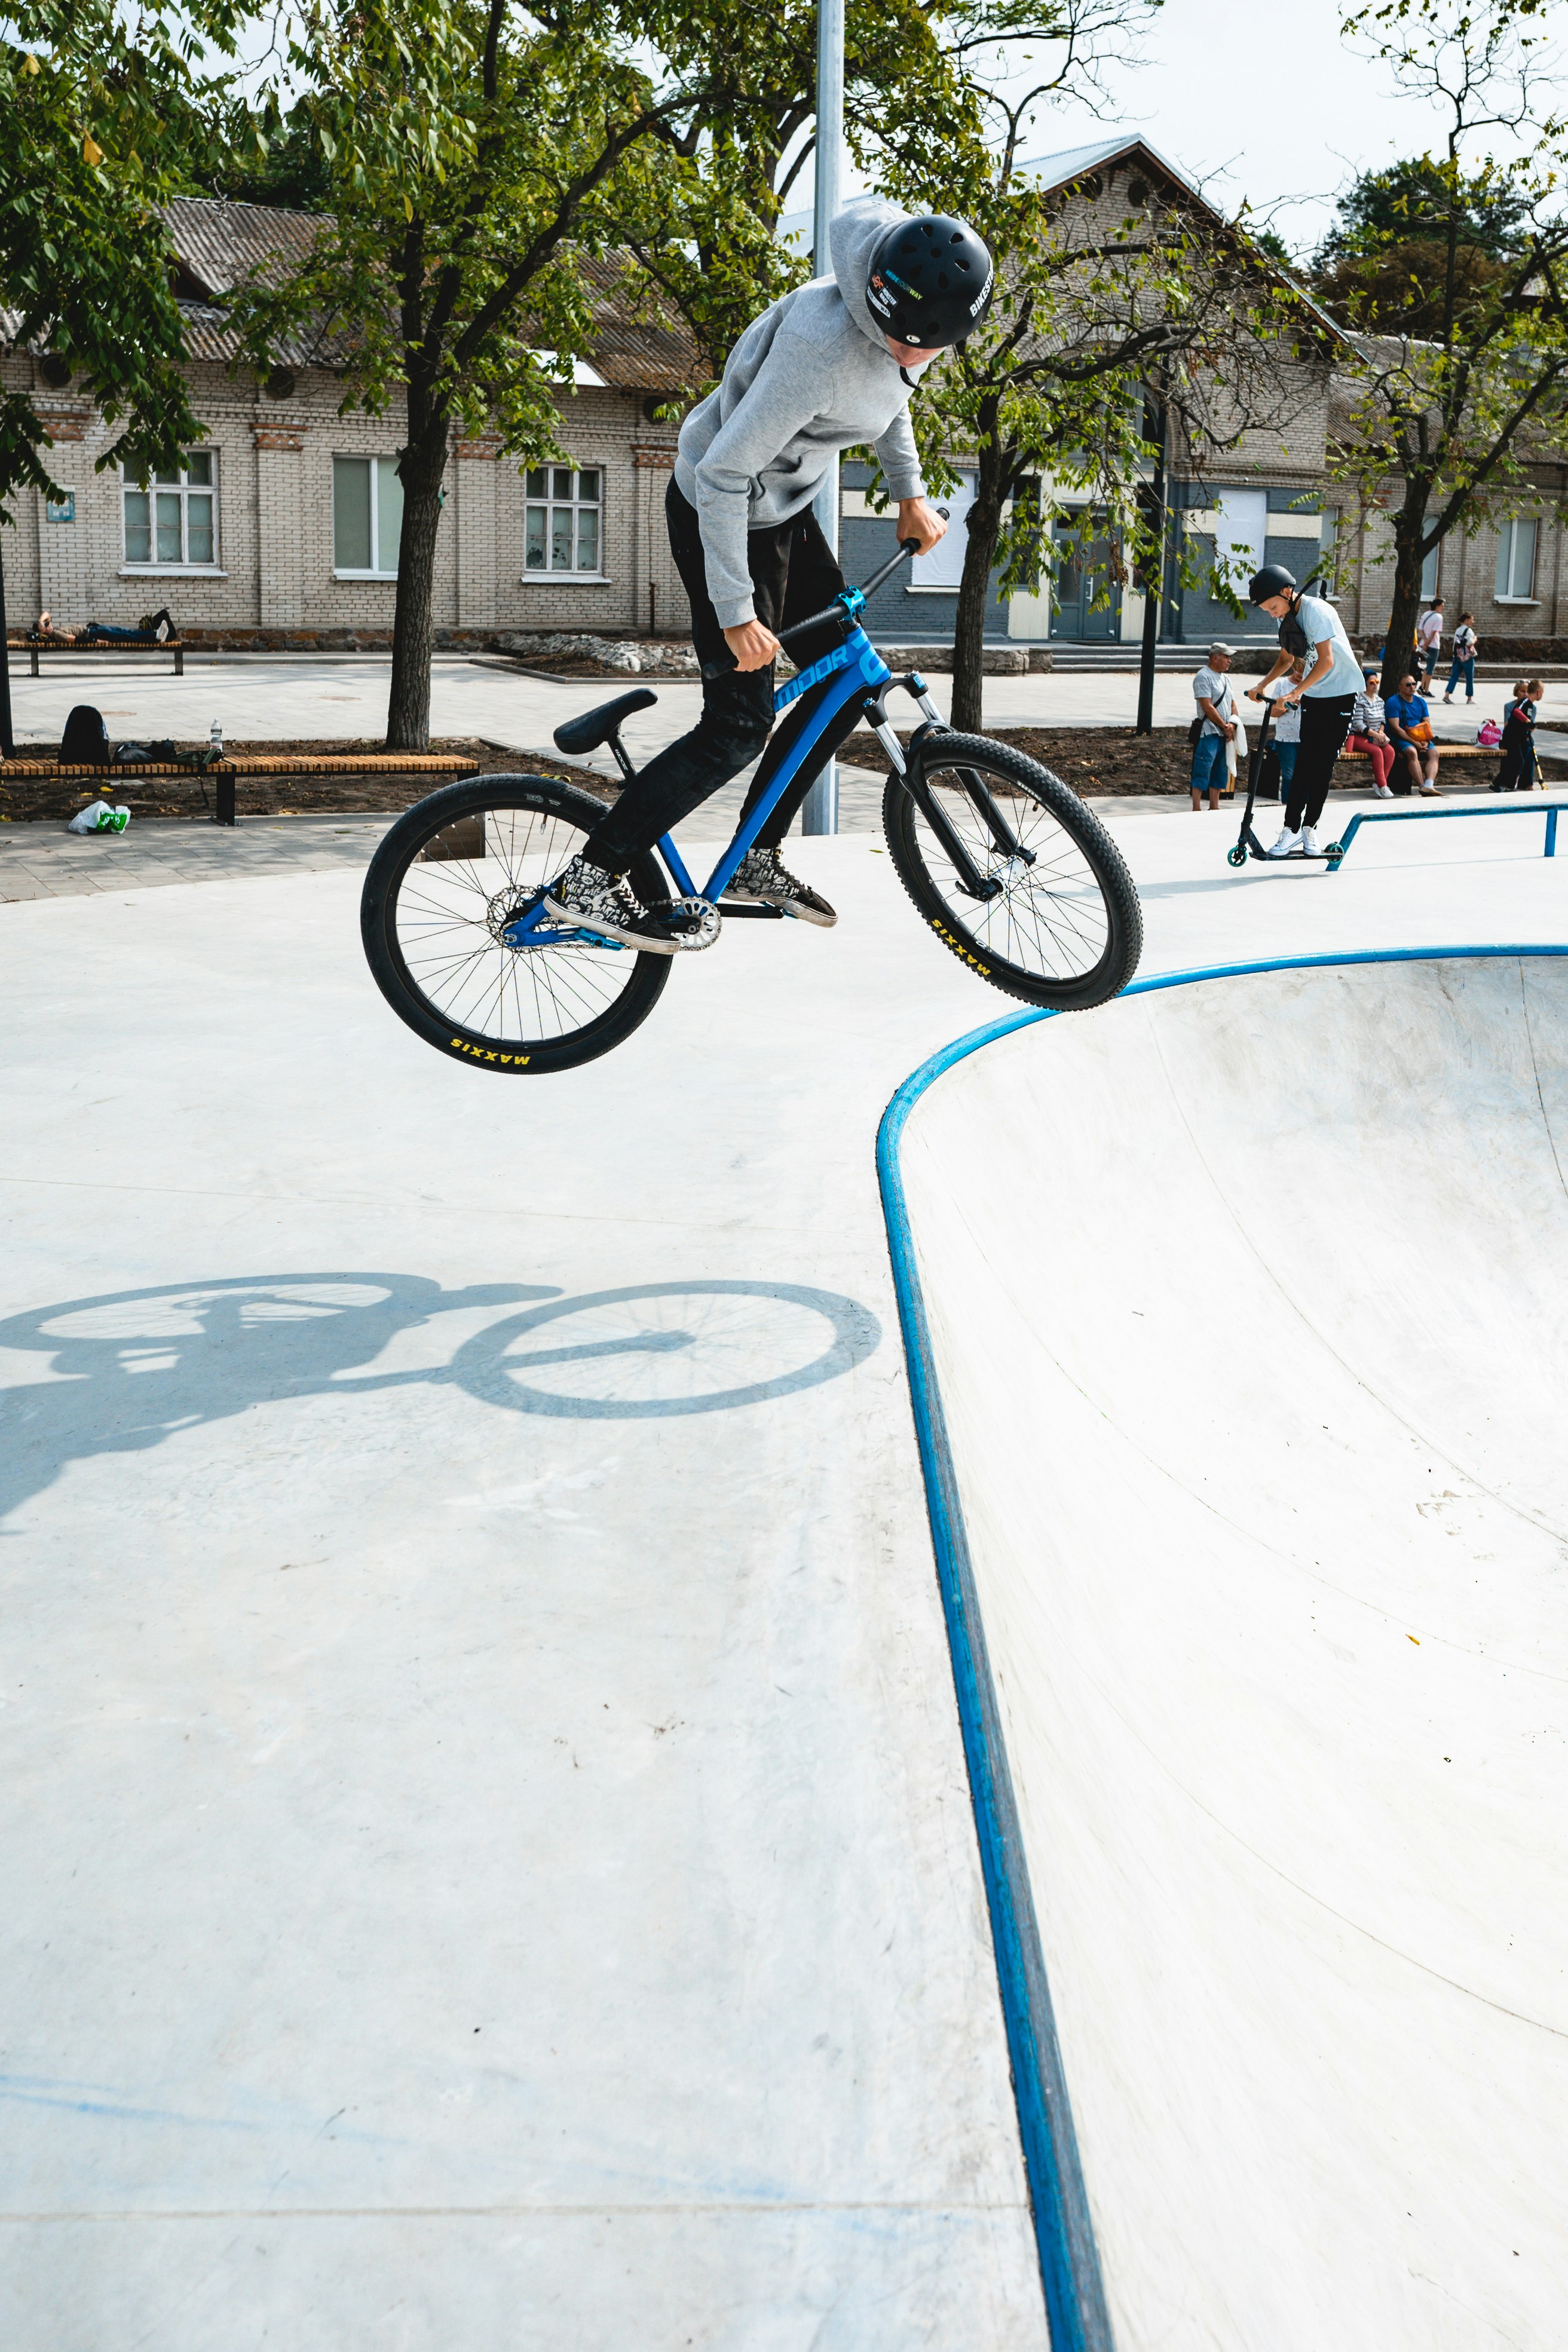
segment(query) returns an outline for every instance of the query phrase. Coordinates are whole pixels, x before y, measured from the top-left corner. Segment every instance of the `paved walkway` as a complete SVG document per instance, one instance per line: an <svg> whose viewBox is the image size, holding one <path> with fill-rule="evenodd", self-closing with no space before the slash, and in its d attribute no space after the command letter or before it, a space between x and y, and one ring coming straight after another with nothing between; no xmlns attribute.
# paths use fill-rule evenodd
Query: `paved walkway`
<svg viewBox="0 0 1568 2352"><path fill-rule="evenodd" d="M292 870L363 866L389 819L338 815L242 818L233 832L186 820L136 820L124 836L82 839L52 825L0 826L0 902ZM229 740L371 735L384 729L389 664L384 656L193 656L184 679L132 665L94 664L90 677L112 737L203 736L216 716ZM616 679L552 685L498 663L442 658L433 667L433 733L479 736L502 747L560 760L552 741L556 725L623 690ZM1122 674L987 679L987 725L1130 725L1135 714L1136 679ZM68 708L86 695L88 665L59 664L40 679L11 678L18 741L56 738ZM639 763L696 719L701 698L699 687L677 680L658 685L658 702L626 723L624 740ZM880 834L883 778L867 770L840 766L840 832ZM1117 828L1139 814L1191 814L1182 795L1097 799L1091 804ZM748 781L744 775L709 803L692 839L718 841L734 827ZM1156 677L1156 724L1184 724L1193 705L1185 675ZM1475 713L1441 713L1449 740L1472 740L1478 713L1501 712L1504 688L1479 690ZM1568 736L1542 731L1542 750L1568 757ZM604 775L618 773L607 751L578 764ZM1372 801L1369 786L1338 793L1331 806ZM951 678L934 679L933 696L944 714L951 707Z"/></svg>
<svg viewBox="0 0 1568 2352"><path fill-rule="evenodd" d="M241 817L233 830L202 820L153 818L132 822L123 835L74 835L59 824L0 825L0 903L81 895L114 894L183 883L229 881L272 874L363 868L393 819L385 814ZM881 835L884 779L862 769L840 769L840 834ZM1189 801L1180 794L1092 798L1089 803L1115 832L1145 816L1192 816ZM716 796L681 841L688 849L721 844L739 814L744 786L739 782ZM1370 788L1353 788L1335 794L1331 810L1373 804ZM1226 835L1240 821L1237 804L1225 802L1214 816L1216 834Z"/></svg>
<svg viewBox="0 0 1568 2352"><path fill-rule="evenodd" d="M103 711L111 738L165 735L205 739L215 717L229 740L382 735L391 666L384 656L191 656L183 679L142 665L59 661L37 681L13 674L11 684L17 739L55 740L72 704L89 698ZM488 660L442 656L433 667L432 728L437 735L480 735L502 746L546 751L557 724L638 683L637 679L552 683ZM987 726L1131 726L1136 717L1137 677L1120 673L986 678L984 710ZM630 720L625 740L638 761L693 723L700 700L700 685L679 680L658 682L658 704ZM1509 688L1501 681L1479 683L1474 709L1436 710L1441 730L1454 740L1471 740L1480 718L1500 716ZM1159 673L1155 681L1155 724L1184 727L1194 708L1186 674ZM945 715L951 708L952 678L934 677L932 697ZM1547 688L1547 712L1563 689ZM614 774L607 755L593 763Z"/></svg>

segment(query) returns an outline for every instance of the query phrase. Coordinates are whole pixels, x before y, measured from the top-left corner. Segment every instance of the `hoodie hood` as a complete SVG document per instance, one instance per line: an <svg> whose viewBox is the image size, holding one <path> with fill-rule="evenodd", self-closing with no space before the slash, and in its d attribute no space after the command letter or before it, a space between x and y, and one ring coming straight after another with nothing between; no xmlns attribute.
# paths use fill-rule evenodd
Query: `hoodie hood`
<svg viewBox="0 0 1568 2352"><path fill-rule="evenodd" d="M871 445L891 498L898 501L924 496L924 483L907 406L913 380L892 355L865 297L879 242L910 215L875 195L847 205L830 224L831 272L791 290L753 320L731 351L721 383L685 418L676 452L675 488L699 518L706 587L721 629L752 619L756 609L749 543L754 533L773 530L809 509L844 450Z"/></svg>
<svg viewBox="0 0 1568 2352"><path fill-rule="evenodd" d="M834 280L851 320L870 342L885 354L887 346L883 331L870 313L865 298L873 256L889 231L912 217L900 207L875 195L856 198L835 216L828 227Z"/></svg>

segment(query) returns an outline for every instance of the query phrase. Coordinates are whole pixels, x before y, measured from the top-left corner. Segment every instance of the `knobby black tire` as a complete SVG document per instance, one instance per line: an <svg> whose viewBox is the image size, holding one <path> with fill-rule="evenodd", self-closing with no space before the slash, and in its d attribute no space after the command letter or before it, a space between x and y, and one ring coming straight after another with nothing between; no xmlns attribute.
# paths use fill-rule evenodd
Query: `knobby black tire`
<svg viewBox="0 0 1568 2352"><path fill-rule="evenodd" d="M1001 992L1031 1003L1060 1010L1086 1009L1115 996L1135 974L1142 948L1142 920L1136 887L1116 845L1092 811L1055 774L1008 745L983 737L943 732L927 740L924 766L930 779L963 768L1001 788L996 803L1025 845L1037 849L1037 866L1018 887L988 903L969 898L931 871L948 863L903 779L889 775L883 803L884 830L892 861L915 908L950 951ZM969 804L950 790L941 803L960 806L965 844L984 874L992 848ZM1062 905L1076 899L1069 921L1051 921L1051 877L1058 872L1074 886L1063 893ZM1090 895L1079 875L1080 866L1099 887L1099 909L1089 923L1084 903ZM1032 923L1020 924L1013 909L1026 898ZM1037 814L1027 821L1037 838L1026 839L1023 809L1029 804Z"/></svg>
<svg viewBox="0 0 1568 2352"><path fill-rule="evenodd" d="M509 888L506 843L537 839L534 880L559 870L604 815L604 803L582 789L556 780L521 774L490 774L444 786L406 811L383 838L368 868L362 896L362 937L372 974L391 1008L423 1041L468 1066L504 1075L542 1076L582 1066L622 1044L646 1019L668 980L671 960L653 954L598 950L514 951L495 939L477 908L489 881ZM472 888L476 992L489 1001L455 1010L458 990L446 1005L437 1000L434 954L424 984L410 965L410 911L433 866L457 869L437 890L461 907ZM669 886L650 855L637 859L627 877L644 904L668 895ZM451 845L437 861L426 861L421 854L444 834ZM452 831L473 819L486 820L482 833ZM531 1000L540 1034L529 1035Z"/></svg>

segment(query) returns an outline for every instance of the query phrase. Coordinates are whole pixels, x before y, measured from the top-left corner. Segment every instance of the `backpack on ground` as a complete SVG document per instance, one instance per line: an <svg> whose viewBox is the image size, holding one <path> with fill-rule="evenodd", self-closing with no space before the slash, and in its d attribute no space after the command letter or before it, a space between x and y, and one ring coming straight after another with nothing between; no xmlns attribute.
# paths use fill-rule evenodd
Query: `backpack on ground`
<svg viewBox="0 0 1568 2352"><path fill-rule="evenodd" d="M91 705L78 705L69 711L62 733L59 757L63 763L107 764L110 758L110 749L102 713Z"/></svg>

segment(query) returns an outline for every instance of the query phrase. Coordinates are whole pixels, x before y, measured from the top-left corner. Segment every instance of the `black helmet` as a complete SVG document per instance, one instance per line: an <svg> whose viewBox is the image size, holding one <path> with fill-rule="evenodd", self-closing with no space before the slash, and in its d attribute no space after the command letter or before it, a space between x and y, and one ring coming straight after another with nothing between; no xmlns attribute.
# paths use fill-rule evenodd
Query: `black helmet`
<svg viewBox="0 0 1568 2352"><path fill-rule="evenodd" d="M937 349L963 341L981 324L990 308L994 287L994 267L986 245L966 223L950 216L933 215L900 221L880 239L872 257L866 294L868 308L883 332L914 348Z"/></svg>
<svg viewBox="0 0 1568 2352"><path fill-rule="evenodd" d="M1253 606L1259 606L1268 598L1282 594L1293 596L1298 593L1298 584L1293 575L1281 564L1269 562L1264 564L1248 583L1248 600Z"/></svg>

